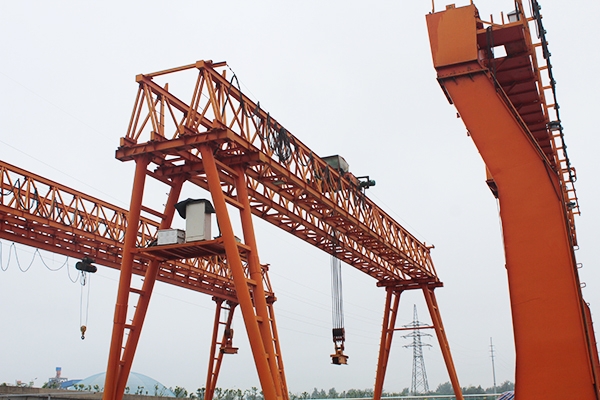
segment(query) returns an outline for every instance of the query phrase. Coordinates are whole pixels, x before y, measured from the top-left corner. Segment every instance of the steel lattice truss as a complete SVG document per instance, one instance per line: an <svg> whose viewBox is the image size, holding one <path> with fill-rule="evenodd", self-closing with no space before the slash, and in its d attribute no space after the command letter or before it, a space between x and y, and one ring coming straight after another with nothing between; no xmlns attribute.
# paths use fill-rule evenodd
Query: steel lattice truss
<svg viewBox="0 0 600 400"><path fill-rule="evenodd" d="M122 242L127 226L127 210L126 210L0 161L0 238L20 243L75 258L91 257L99 264L117 269L121 268ZM216 255L207 257L162 262L157 280L233 301L237 299L229 267L224 256ZM156 239L159 223L149 218L142 218L139 225L136 246L140 252L133 265L134 273L144 276L151 256L143 251L149 249ZM265 272L264 280L265 286L272 295L270 283Z"/></svg>
<svg viewBox="0 0 600 400"><path fill-rule="evenodd" d="M338 258L375 278L381 286L439 282L430 255L430 247L419 241L364 195L359 180L350 173L345 173L331 167L237 88L235 76L228 82L224 69L226 64L201 61L194 64L146 75L138 75L139 89L128 131L116 153L118 159L125 161L149 154L156 167L153 172L154 177L168 184L177 176L185 174L187 180L207 190L208 185L198 146L208 143L212 146L219 170L222 189L229 203L239 208L235 188L236 166L243 165L248 185L252 213L315 246L329 253L335 253ZM173 93L168 84L162 86L153 79L166 76L175 79L190 72L195 77L195 88L188 104Z"/></svg>

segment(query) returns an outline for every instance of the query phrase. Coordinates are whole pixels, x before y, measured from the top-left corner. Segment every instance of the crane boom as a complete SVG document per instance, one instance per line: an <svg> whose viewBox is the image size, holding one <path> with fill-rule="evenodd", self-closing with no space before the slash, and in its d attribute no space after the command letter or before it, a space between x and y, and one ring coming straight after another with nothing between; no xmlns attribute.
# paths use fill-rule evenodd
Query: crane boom
<svg viewBox="0 0 600 400"><path fill-rule="evenodd" d="M516 11L510 15L507 24L490 24L481 20L474 5L457 8L449 5L445 11L427 15L430 42L437 79L451 104L455 105L483 159L490 175L488 182L499 200L512 312L516 354L516 399L547 398L598 399L598 356L588 306L583 301L574 252L576 241L573 215L579 212L573 184L574 173L566 155L559 118L552 120L550 111L558 106L546 102L545 90L554 90L554 82L547 86L542 83L536 49L543 46L546 59L546 42L534 46L529 29L529 21L537 23L538 32L543 32L537 1L532 1L534 16L529 19L524 15L522 1L515 1ZM505 47L506 55L493 56L499 46Z"/></svg>
<svg viewBox="0 0 600 400"><path fill-rule="evenodd" d="M334 252L336 237L339 250L336 257L375 278L382 285L393 285L404 281L439 283L430 255L430 248L412 235L366 196L361 190L358 180L350 173L333 168L300 141L257 104L244 95L233 83L224 77L224 63L200 61L194 64L150 74L138 75L139 89L128 132L115 156L122 161L131 160L142 154L148 154L157 165L154 176L165 181L178 174L187 174L189 181L208 190L208 183L198 147L203 144L214 144L224 194L229 204L236 204L233 165L243 165L247 177L252 213L329 253ZM194 70L198 72L192 99L188 105L169 90L154 81L159 77Z"/></svg>

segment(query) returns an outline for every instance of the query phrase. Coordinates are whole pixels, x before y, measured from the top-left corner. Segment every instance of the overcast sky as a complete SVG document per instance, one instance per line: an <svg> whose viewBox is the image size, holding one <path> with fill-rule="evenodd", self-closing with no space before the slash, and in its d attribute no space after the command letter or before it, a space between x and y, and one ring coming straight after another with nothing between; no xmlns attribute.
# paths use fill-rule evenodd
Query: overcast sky
<svg viewBox="0 0 600 400"><path fill-rule="evenodd" d="M436 246L431 255L444 286L436 292L461 384L492 386L490 337L495 345L497 383L514 379L514 347L497 204L486 185L484 166L462 123L440 90L431 59L424 15L431 11L431 1L314 1L292 2L260 1L163 1L120 2L30 1L0 1L0 159L115 204L128 208L134 163L122 163L113 157L121 136L125 135L136 92L135 76L202 60L227 61L242 83L242 90L320 156L342 154L355 176L368 175L378 183L367 195L420 239ZM331 366L331 308L328 255L261 221L255 220L261 262L271 264L270 276L277 296L276 313L289 389L295 393L320 388L342 390L373 387L385 294L372 279L345 265L343 275L348 366ZM79 334L81 285L70 280L66 267L52 273L31 248L1 240L0 303L0 383L21 380L41 386L60 365L66 378L83 378L105 370L119 273L103 267L91 279L87 338L82 341ZM596 25L581 16L600 14L599 2L544 0L542 4L570 158L578 173L577 187L582 213L577 222L583 291L597 321L600 308L600 285L598 233L600 222L597 149L600 145L597 124L600 87L595 70L598 60ZM158 283L155 290L132 370L153 377L167 386L182 386L192 391L205 384L214 306L209 296ZM239 354L225 358L218 386L245 389L259 384L239 314L234 323ZM410 386L412 357L409 340L395 336L384 389L396 392ZM424 354L429 384L433 388L448 379L436 339L429 337ZM421 292L403 294L398 325L411 323L414 303L423 322L430 322ZM481 16L513 10L512 0L478 1ZM74 280L74 260L43 252L44 263L55 270L66 262Z"/></svg>

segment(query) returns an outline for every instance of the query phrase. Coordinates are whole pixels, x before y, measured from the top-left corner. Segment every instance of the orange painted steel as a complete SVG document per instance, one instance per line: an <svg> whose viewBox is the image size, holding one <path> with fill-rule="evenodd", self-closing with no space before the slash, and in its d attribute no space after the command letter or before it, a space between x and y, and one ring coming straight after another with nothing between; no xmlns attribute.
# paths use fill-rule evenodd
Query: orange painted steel
<svg viewBox="0 0 600 400"><path fill-rule="evenodd" d="M444 329L438 304L434 293L435 285L420 285L416 286L408 285L397 287L386 287L386 299L379 352L376 378L374 390L374 399L381 399L385 375L387 367L394 331L405 328L395 328L401 294L405 290L418 288L422 289L428 308L436 334L448 372L451 384L457 400L463 400L463 395L453 363L447 337Z"/></svg>
<svg viewBox="0 0 600 400"><path fill-rule="evenodd" d="M123 241L127 225L127 210L4 162L0 160L0 238L78 259L88 256L94 259L97 264L120 270ZM177 260L165 251L153 257L155 247L149 247L156 239L160 222L147 217L141 217L136 242L136 255L132 269L133 274L145 276L150 260L157 259L161 261L157 279L162 282L233 301L237 298L227 263L223 256L222 243L217 240L212 248L203 257ZM268 295L273 296L266 271L264 277Z"/></svg>
<svg viewBox="0 0 600 400"><path fill-rule="evenodd" d="M433 288L441 286L430 256L431 247L419 241L366 197L358 179L352 173L334 168L313 152L269 114L240 91L235 76L227 81L225 71L227 64L199 61L193 64L136 77L139 88L128 130L115 155L122 161L135 161L139 168L146 168L146 175L171 186L175 179L182 179L210 192L216 211L227 261L244 321L261 385L267 400L288 399L288 393L273 308L274 296L265 292L262 285L269 280L260 265L252 221L252 213L328 253L336 252L338 258L376 279L377 285L395 290ZM144 253L169 254L174 259L193 243L145 248ZM186 77L194 79L184 89L194 88L189 103L176 94L174 82L163 82L174 75L179 85ZM235 237L227 205L238 209L244 238L243 244ZM388 357L380 359L376 381L382 384ZM456 376L449 352L445 358L451 376ZM247 275L242 267L240 253L243 248L247 262ZM438 335L443 349L448 349L446 335ZM105 400L120 400L121 392L119 388L113 397ZM440 316L432 318L441 324ZM144 160L151 160L147 169ZM114 330L122 329L116 323Z"/></svg>
<svg viewBox="0 0 600 400"><path fill-rule="evenodd" d="M421 285L432 321L433 326L441 348L442 355L448 370L450 381L457 400L463 400L462 390L460 386L457 374L454 368L450 368L453 363L449 345L441 317L441 313L434 292L435 287L430 285Z"/></svg>
<svg viewBox="0 0 600 400"><path fill-rule="evenodd" d="M131 291L132 268L134 257L134 253L137 231L133 229L128 229L125 232L121 266L121 271L118 288L114 319L114 326L109 353L108 366L105 380L104 397L108 399L115 398L117 389L123 376L124 367L127 362L122 362L122 344L125 335L128 303ZM145 172L149 161L149 157L141 157L136 164L133 189L129 212L127 218L128 226L137 226L140 220L142 201L146 175ZM128 373L123 378L127 379ZM130 331L135 330L131 327Z"/></svg>
<svg viewBox="0 0 600 400"><path fill-rule="evenodd" d="M394 290L391 288L386 288L386 298L382 328L377 368L376 379L374 389L374 399L381 399L383 392L383 386L387 368L389 357L399 306L399 300L403 290Z"/></svg>
<svg viewBox="0 0 600 400"><path fill-rule="evenodd" d="M257 244L255 238L249 199L244 171L241 166L236 166L236 186L238 193L238 200L243 207L240 211L240 214L245 243L252 249L248 257L248 268L250 277L255 283L256 287L253 291L254 296L253 298L256 311L256 315L260 331L269 363L272 376L275 384L278 397L288 392L284 374L283 361L280 353L276 349L277 338L274 329L274 318L273 309L270 310L263 285L262 269L259 261Z"/></svg>
<svg viewBox="0 0 600 400"><path fill-rule="evenodd" d="M224 64L200 61L195 64L175 69L177 73L198 69L192 100L189 105L153 80L166 73L139 75L137 81L140 86L128 132L117 152L117 158L124 161L143 154L151 154L157 166L153 176L165 180L178 174L186 174L190 181L207 190L208 185L198 147L205 143L213 143L220 173L222 189L229 204L236 205L234 165L243 165L247 181L252 213L330 253L334 232L339 235L340 259L374 277L379 281L417 280L431 282L439 282L430 255L430 248L419 241L364 195L352 174L342 174L332 168L258 105L245 96L214 68L223 68ZM170 118L161 119L163 108ZM144 142L138 143L144 132L147 136Z"/></svg>
<svg viewBox="0 0 600 400"><path fill-rule="evenodd" d="M262 320L261 315L269 311L258 309L263 305L253 301L252 297L264 299L265 295L256 281L246 278L241 260L223 191L221 189L221 183L212 149L206 145L202 145L199 150L202 156L203 164L206 170L206 176L208 187L214 202L214 206L222 235L224 239L225 248L238 296L238 300L246 328L258 375L265 399L282 399L281 382L276 373L269 364L269 345L273 343L270 338L267 344L263 339L260 327ZM256 253L256 248L250 251ZM252 257L257 257L255 253Z"/></svg>
<svg viewBox="0 0 600 400"><path fill-rule="evenodd" d="M599 375L597 349L589 311L583 299L574 254L576 239L573 215L579 212L574 186L574 172L567 158L561 128L558 137L553 128L560 126L556 104L547 104L544 92L554 88L554 83L544 86L540 71L549 69L539 67L536 47L543 47L546 53L546 43L534 44L529 29L529 22L535 22L542 33L541 16L526 18L521 1L516 1L519 19L502 25L483 23L474 5L457 8L450 6L444 11L427 15L427 21L434 64L440 84L450 103L455 105L487 167L500 205L516 350L516 399L546 398L551 399L575 398L580 399L600 399L597 382ZM494 49L503 45L507 54L494 58ZM533 10L539 12L538 3L533 2Z"/></svg>

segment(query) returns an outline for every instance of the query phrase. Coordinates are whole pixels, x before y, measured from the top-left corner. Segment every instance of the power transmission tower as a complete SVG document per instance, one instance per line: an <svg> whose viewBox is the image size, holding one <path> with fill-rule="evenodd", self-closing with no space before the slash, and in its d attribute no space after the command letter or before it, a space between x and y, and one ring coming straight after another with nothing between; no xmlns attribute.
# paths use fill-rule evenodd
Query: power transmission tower
<svg viewBox="0 0 600 400"><path fill-rule="evenodd" d="M493 378L493 382L494 394L496 393L496 387L497 389L496 382L495 363L495 355L494 348L491 336L490 339L490 353L492 365Z"/></svg>
<svg viewBox="0 0 600 400"><path fill-rule="evenodd" d="M416 304L414 305L413 320L411 324L403 326L407 328L414 330L409 334L402 336L404 338L412 338L412 344L402 346L407 348L412 347L413 351L412 381L411 386L411 394L416 395L428 392L429 388L423 354L423 346L431 347L431 345L426 343L422 343L422 337L428 336L431 337L432 335L420 332L422 329L429 326L421 323L418 319Z"/></svg>

